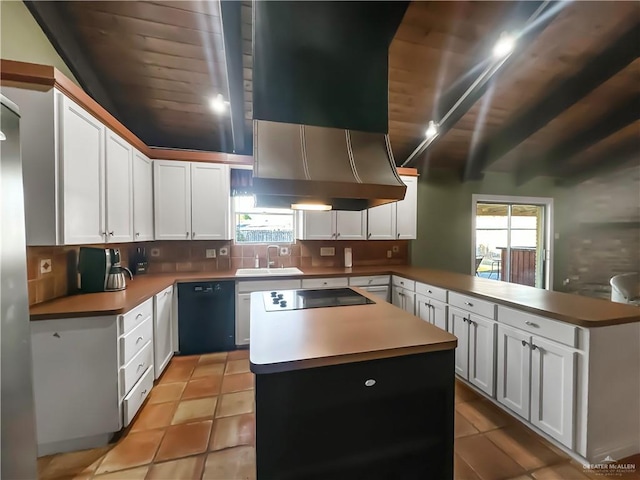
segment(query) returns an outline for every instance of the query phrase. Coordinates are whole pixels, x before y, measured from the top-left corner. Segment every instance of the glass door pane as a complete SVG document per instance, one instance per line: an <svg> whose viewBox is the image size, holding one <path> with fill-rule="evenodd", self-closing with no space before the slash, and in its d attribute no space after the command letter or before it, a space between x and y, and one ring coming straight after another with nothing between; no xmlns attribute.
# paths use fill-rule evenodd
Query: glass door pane
<svg viewBox="0 0 640 480"><path fill-rule="evenodd" d="M507 248L509 240L509 205L504 204L478 203L476 207L476 275L481 277L499 280L503 279L502 251Z"/></svg>

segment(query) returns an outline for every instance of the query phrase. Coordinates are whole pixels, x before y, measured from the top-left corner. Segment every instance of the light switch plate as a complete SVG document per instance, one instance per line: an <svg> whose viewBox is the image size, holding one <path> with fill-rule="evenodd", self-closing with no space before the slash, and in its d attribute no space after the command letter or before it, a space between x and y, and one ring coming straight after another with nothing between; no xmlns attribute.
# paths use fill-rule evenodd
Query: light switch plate
<svg viewBox="0 0 640 480"><path fill-rule="evenodd" d="M52 269L52 264L50 259L41 259L40 262L40 273L43 274L47 273L51 273Z"/></svg>
<svg viewBox="0 0 640 480"><path fill-rule="evenodd" d="M398 253L399 251L399 246L395 245L393 246L392 247L392 252L394 253Z"/></svg>
<svg viewBox="0 0 640 480"><path fill-rule="evenodd" d="M205 254L207 259L208 258L216 258L216 250L214 249L206 249Z"/></svg>
<svg viewBox="0 0 640 480"><path fill-rule="evenodd" d="M321 247L320 251L320 255L323 256L335 256L335 247Z"/></svg>
<svg viewBox="0 0 640 480"><path fill-rule="evenodd" d="M279 250L279 256L285 256L289 255L289 248L287 247L280 247Z"/></svg>
<svg viewBox="0 0 640 480"><path fill-rule="evenodd" d="M387 250L387 258L392 258L392 250Z"/></svg>
<svg viewBox="0 0 640 480"><path fill-rule="evenodd" d="M219 250L219 255L222 256L227 256L228 254L228 248L226 247L221 247Z"/></svg>

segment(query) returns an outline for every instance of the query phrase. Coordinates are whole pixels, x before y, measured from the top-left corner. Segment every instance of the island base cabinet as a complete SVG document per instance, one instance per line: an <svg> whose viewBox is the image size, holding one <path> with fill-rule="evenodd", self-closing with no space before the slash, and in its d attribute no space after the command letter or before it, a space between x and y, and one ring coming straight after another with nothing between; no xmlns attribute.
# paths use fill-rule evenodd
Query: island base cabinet
<svg viewBox="0 0 640 480"><path fill-rule="evenodd" d="M454 395L454 365L453 350L445 351L275 373L256 375L256 434L257 476L259 480L277 480L284 479L317 480L330 478L334 480L364 478L368 480L405 478L410 479L426 478L453 479Z"/></svg>

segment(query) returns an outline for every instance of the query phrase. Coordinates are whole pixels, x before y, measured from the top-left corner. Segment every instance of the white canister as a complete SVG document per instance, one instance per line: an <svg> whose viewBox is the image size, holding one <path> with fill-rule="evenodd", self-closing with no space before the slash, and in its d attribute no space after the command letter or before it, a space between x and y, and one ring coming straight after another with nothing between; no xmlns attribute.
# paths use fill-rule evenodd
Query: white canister
<svg viewBox="0 0 640 480"><path fill-rule="evenodd" d="M347 269L352 267L352 249L350 248L345 248L344 251L344 265Z"/></svg>

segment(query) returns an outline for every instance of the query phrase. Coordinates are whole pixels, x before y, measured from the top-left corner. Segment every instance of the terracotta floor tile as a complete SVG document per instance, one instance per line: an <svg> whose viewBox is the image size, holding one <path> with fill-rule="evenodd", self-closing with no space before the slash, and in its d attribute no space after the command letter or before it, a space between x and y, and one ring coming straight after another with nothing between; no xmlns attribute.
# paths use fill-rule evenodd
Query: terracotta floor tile
<svg viewBox="0 0 640 480"><path fill-rule="evenodd" d="M171 422L172 425L194 421L211 419L214 415L218 399L218 397L208 397L204 398L188 400L184 400L179 403Z"/></svg>
<svg viewBox="0 0 640 480"><path fill-rule="evenodd" d="M155 404L169 402L175 402L179 400L183 392L187 382L178 382L176 383L172 383L160 384L154 387L151 392L148 403L151 404Z"/></svg>
<svg viewBox="0 0 640 480"><path fill-rule="evenodd" d="M495 444L511 458L528 471L559 463L569 461L569 456L560 456L543 445L533 434L528 432L524 427L516 425L491 431L484 435Z"/></svg>
<svg viewBox="0 0 640 480"><path fill-rule="evenodd" d="M215 363L226 363L228 353L224 352L215 353L200 355L198 362L199 365Z"/></svg>
<svg viewBox="0 0 640 480"><path fill-rule="evenodd" d="M237 374L250 372L249 361L248 359L241 359L239 360L235 360L227 361L225 372L224 371L225 375Z"/></svg>
<svg viewBox="0 0 640 480"><path fill-rule="evenodd" d="M532 476L531 478L530 476L525 474L526 475L521 475L517 477L513 477L510 479L507 480L532 480Z"/></svg>
<svg viewBox="0 0 640 480"><path fill-rule="evenodd" d="M78 478L93 474L104 457L112 447L107 446L98 448L53 455L42 470L41 479Z"/></svg>
<svg viewBox="0 0 640 480"><path fill-rule="evenodd" d="M531 473L532 477L537 480L589 480L589 477L575 467L568 463L563 463L565 464L556 465L540 469Z"/></svg>
<svg viewBox="0 0 640 480"><path fill-rule="evenodd" d="M217 396L220 392L223 377L220 375L212 375L194 379L189 381L183 393L182 398L183 400L211 396Z"/></svg>
<svg viewBox="0 0 640 480"><path fill-rule="evenodd" d="M469 387L456 380L455 387L455 403L459 403L472 401L477 400L482 398L479 394L474 391Z"/></svg>
<svg viewBox="0 0 640 480"><path fill-rule="evenodd" d="M192 374L194 370L196 363L194 362L186 362L178 363L172 362L167 368L161 378L160 381L161 384L177 382L184 382L188 381Z"/></svg>
<svg viewBox="0 0 640 480"><path fill-rule="evenodd" d="M460 403L456 404L455 409L470 422L474 427L483 432L506 426L517 421L494 405L485 400L476 400L478 401Z"/></svg>
<svg viewBox="0 0 640 480"><path fill-rule="evenodd" d="M188 365L195 366L198 362L200 358L200 355L177 355L172 357L170 364L173 365L179 364L180 365Z"/></svg>
<svg viewBox="0 0 640 480"><path fill-rule="evenodd" d="M51 461L57 456L55 455L47 455L49 456L44 456L37 459L37 466L38 474L39 478L42 478L43 473L46 468Z"/></svg>
<svg viewBox="0 0 640 480"><path fill-rule="evenodd" d="M508 456L494 444L483 435L475 435L472 436L455 439L455 451L474 471L482 480L501 480L519 476L525 473L524 469Z"/></svg>
<svg viewBox="0 0 640 480"><path fill-rule="evenodd" d="M456 454L454 454L454 480L481 480L480 478L466 462Z"/></svg>
<svg viewBox="0 0 640 480"><path fill-rule="evenodd" d="M114 447L106 456L98 468L97 473L104 473L128 469L134 467L145 465L151 462L156 453L164 434L164 430L150 430L141 432L131 432Z"/></svg>
<svg viewBox="0 0 640 480"><path fill-rule="evenodd" d="M203 475L203 480L255 480L256 476L255 457L254 447L238 447L210 453L207 457Z"/></svg>
<svg viewBox="0 0 640 480"><path fill-rule="evenodd" d="M468 420L459 413L455 411L455 438L472 435L479 432Z"/></svg>
<svg viewBox="0 0 640 480"><path fill-rule="evenodd" d="M167 429L154 461L159 462L197 454L206 452L213 422L211 419L206 421L176 425L171 426Z"/></svg>
<svg viewBox="0 0 640 480"><path fill-rule="evenodd" d="M230 360L248 359L249 357L249 349L237 349L239 350L232 351L228 353L227 359Z"/></svg>
<svg viewBox="0 0 640 480"><path fill-rule="evenodd" d="M254 393L253 389L248 391L225 394L221 396L220 404L216 413L216 418L243 414L253 412Z"/></svg>
<svg viewBox="0 0 640 480"><path fill-rule="evenodd" d="M96 480L144 480L149 470L149 464L141 467L109 473L98 475L93 478Z"/></svg>
<svg viewBox="0 0 640 480"><path fill-rule="evenodd" d="M222 393L228 393L252 389L254 388L254 374L250 372L248 373L237 374L231 375L226 375L223 377L222 388Z"/></svg>
<svg viewBox="0 0 640 480"><path fill-rule="evenodd" d="M139 413L131 429L132 432L162 428L171 424L171 420L176 410L177 402L168 402L170 403L150 404L145 405Z"/></svg>
<svg viewBox="0 0 640 480"><path fill-rule="evenodd" d="M213 363L209 364L198 365L195 369L192 376L193 379L202 377L207 376L221 376L224 372L224 363Z"/></svg>
<svg viewBox="0 0 640 480"><path fill-rule="evenodd" d="M200 479L202 474L205 460L205 455L202 456L192 457L161 463L154 464L150 469L146 480L171 480L175 479L186 480L193 480Z"/></svg>
<svg viewBox="0 0 640 480"><path fill-rule="evenodd" d="M240 415L220 418L216 419L213 426L213 431L209 448L211 450L216 450L243 445L255 445L255 414Z"/></svg>

